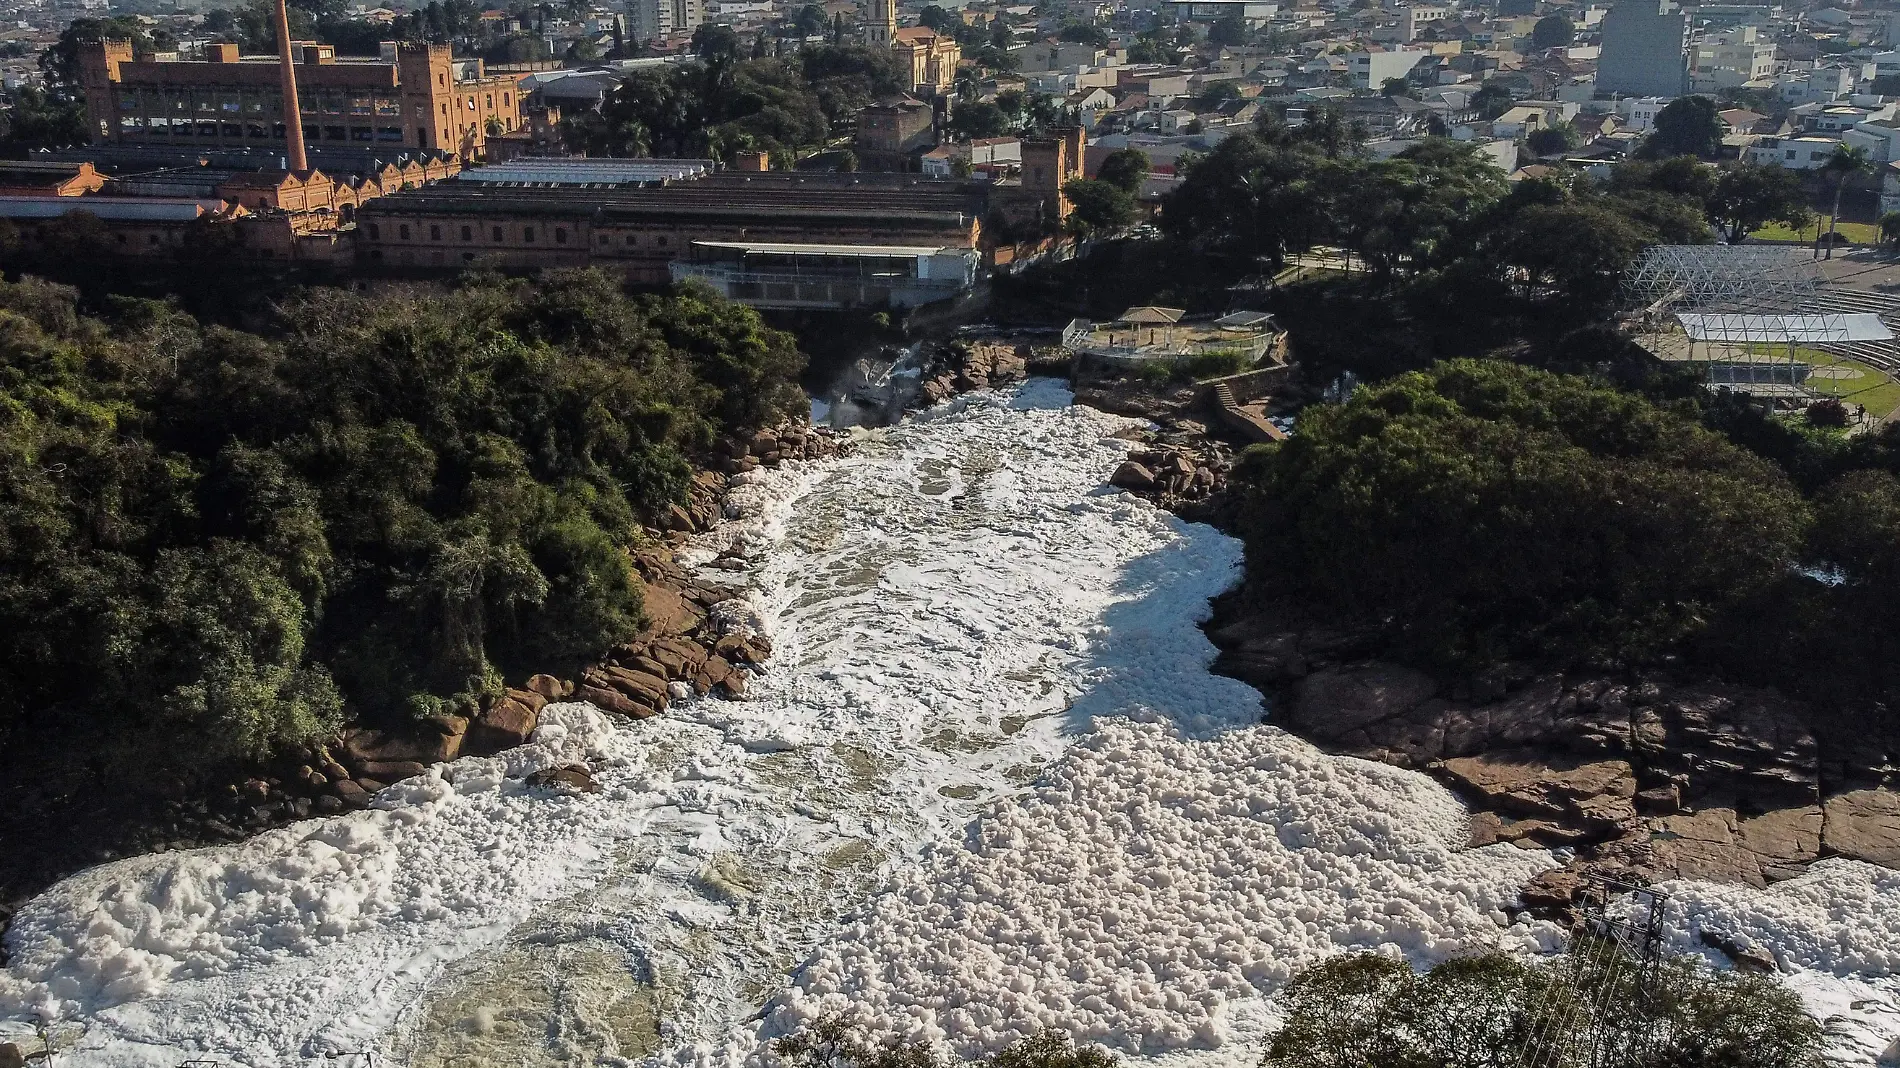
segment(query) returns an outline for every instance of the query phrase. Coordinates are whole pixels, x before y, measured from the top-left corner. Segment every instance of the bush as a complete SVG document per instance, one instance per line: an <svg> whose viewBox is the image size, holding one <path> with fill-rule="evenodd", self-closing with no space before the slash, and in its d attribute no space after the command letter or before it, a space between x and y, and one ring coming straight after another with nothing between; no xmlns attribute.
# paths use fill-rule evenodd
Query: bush
<svg viewBox="0 0 1900 1068"><path fill-rule="evenodd" d="M1497 953L1447 961L1420 975L1403 961L1367 954L1339 956L1301 973L1280 993L1286 1021L1268 1040L1261 1068L1509 1068L1523 1063L1529 1045L1584 1053L1594 1049L1623 1064L1674 1068L1812 1068L1824 1035L1821 1026L1803 1011L1798 997L1771 977L1731 971L1712 971L1683 959L1662 968L1647 999L1639 996L1632 968L1592 966L1607 958L1584 951L1601 945L1591 939L1556 959L1532 964Z"/></svg>
<svg viewBox="0 0 1900 1068"><path fill-rule="evenodd" d="M1452 361L1360 390L1345 405L1308 408L1292 441L1248 450L1236 472L1242 526L1253 572L1271 586L1305 594L1343 622L1389 624L1402 648L1438 663L1465 664L1522 655L1643 661L1663 654L1704 627L1711 616L1773 583L1798 554L1807 519L1806 505L1779 470L1699 426L1689 415L1580 379L1494 361Z"/></svg>

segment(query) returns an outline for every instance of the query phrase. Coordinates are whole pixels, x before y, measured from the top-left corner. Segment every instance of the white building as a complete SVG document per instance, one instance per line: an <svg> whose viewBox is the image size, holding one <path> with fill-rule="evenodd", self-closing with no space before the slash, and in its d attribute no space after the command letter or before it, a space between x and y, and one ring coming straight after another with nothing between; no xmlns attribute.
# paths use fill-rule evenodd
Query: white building
<svg viewBox="0 0 1900 1068"><path fill-rule="evenodd" d="M1639 133L1648 132L1653 126L1656 115L1674 98L1670 97L1651 96L1638 98L1626 98L1617 102L1617 112L1623 120L1622 129Z"/></svg>
<svg viewBox="0 0 1900 1068"><path fill-rule="evenodd" d="M1426 50L1398 50L1383 52L1357 52L1346 57L1353 86L1360 89L1379 89L1390 79L1406 77L1414 67L1431 53Z"/></svg>
<svg viewBox="0 0 1900 1068"><path fill-rule="evenodd" d="M1832 155L1840 141L1823 136L1803 136L1786 138L1762 138L1750 151L1752 160L1758 164L1779 166L1792 170L1812 170L1821 168Z"/></svg>
<svg viewBox="0 0 1900 1068"><path fill-rule="evenodd" d="M1764 81L1773 75L1775 64L1775 45L1771 42L1758 38L1756 27L1751 25L1738 27L1710 37L1697 44L1691 72L1691 89L1696 92L1708 92Z"/></svg>

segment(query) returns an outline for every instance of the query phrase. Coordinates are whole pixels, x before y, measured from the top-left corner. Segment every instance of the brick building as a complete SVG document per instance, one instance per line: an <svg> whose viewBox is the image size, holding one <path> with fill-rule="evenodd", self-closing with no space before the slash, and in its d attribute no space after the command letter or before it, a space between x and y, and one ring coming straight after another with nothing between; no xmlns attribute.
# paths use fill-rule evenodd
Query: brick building
<svg viewBox="0 0 1900 1068"><path fill-rule="evenodd" d="M0 195L51 196L80 196L99 191L108 180L96 171L91 162L31 161L0 161Z"/></svg>
<svg viewBox="0 0 1900 1068"><path fill-rule="evenodd" d="M293 42L304 135L312 149L325 146L453 151L465 158L480 158L488 135L516 130L523 122L515 77L486 75L480 60L455 60L449 46L384 43L380 58L338 57L330 45ZM214 147L282 145L286 137L278 56L240 56L236 45L207 44L204 59L188 60L136 55L127 41L104 41L86 45L81 54L81 78L86 97L88 128L95 143Z"/></svg>
<svg viewBox="0 0 1900 1068"><path fill-rule="evenodd" d="M976 248L988 195L979 185L894 174L722 173L668 184L607 189L490 188L462 180L380 198L357 209L356 262L363 267L455 268L480 259L510 269L595 265L621 268L634 283L666 284L671 262L685 257L695 241L776 242Z"/></svg>

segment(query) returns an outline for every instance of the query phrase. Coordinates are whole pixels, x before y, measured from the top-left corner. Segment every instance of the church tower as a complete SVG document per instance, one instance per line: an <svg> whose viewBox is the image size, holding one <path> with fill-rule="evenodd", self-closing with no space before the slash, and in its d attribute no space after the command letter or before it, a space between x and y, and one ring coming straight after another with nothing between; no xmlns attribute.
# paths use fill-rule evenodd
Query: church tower
<svg viewBox="0 0 1900 1068"><path fill-rule="evenodd" d="M866 23L865 40L868 45L879 48L889 48L895 39L896 25L896 0L870 0L870 13Z"/></svg>

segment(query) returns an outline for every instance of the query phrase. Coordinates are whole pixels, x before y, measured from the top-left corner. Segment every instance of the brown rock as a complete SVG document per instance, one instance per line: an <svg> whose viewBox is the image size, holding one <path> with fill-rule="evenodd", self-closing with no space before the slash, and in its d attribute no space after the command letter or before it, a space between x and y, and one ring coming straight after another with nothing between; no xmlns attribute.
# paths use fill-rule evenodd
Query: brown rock
<svg viewBox="0 0 1900 1068"><path fill-rule="evenodd" d="M667 530L690 532L694 529L694 524L691 514L683 507L677 503L668 506L662 517L662 523Z"/></svg>
<svg viewBox="0 0 1900 1068"><path fill-rule="evenodd" d="M1733 810L1716 808L1693 813L1670 816L1653 822L1652 855L1655 864L1664 876L1744 883L1759 887L1767 885L1756 854L1742 847L1737 837L1736 819Z"/></svg>
<svg viewBox="0 0 1900 1068"><path fill-rule="evenodd" d="M635 718L643 718L652 714L652 709L644 703L636 703L614 689L583 683L577 693L578 697L606 711Z"/></svg>
<svg viewBox="0 0 1900 1068"><path fill-rule="evenodd" d="M1900 870L1900 793L1882 789L1863 789L1840 794L1824 801L1825 819L1823 844L1829 852Z"/></svg>
<svg viewBox="0 0 1900 1068"><path fill-rule="evenodd" d="M355 781L346 778L333 783L331 787L332 794L344 804L353 807L363 807L369 803L370 793Z"/></svg>
<svg viewBox="0 0 1900 1068"><path fill-rule="evenodd" d="M1519 896L1522 904L1526 909L1541 910L1555 910L1567 908L1574 904L1584 884L1583 876L1573 871L1562 868L1541 872L1522 888Z"/></svg>
<svg viewBox="0 0 1900 1068"><path fill-rule="evenodd" d="M715 655L722 657L729 662L754 665L763 663L768 657L764 643L759 640L736 634L729 634L722 637L715 643L713 651Z"/></svg>
<svg viewBox="0 0 1900 1068"><path fill-rule="evenodd" d="M612 687L633 699L661 707L667 696L667 680L662 676L621 666L609 666L602 669Z"/></svg>
<svg viewBox="0 0 1900 1068"><path fill-rule="evenodd" d="M1667 815L1676 813L1681 809L1680 790L1674 783L1639 791L1634 801L1640 812L1651 815Z"/></svg>
<svg viewBox="0 0 1900 1068"><path fill-rule="evenodd" d="M643 610L648 622L647 634L673 634L690 632L704 621L704 612L683 597L678 590L668 585L647 582L642 590Z"/></svg>
<svg viewBox="0 0 1900 1068"><path fill-rule="evenodd" d="M510 688L505 691L507 696L527 707L538 716L539 712L545 707L549 700L546 696L534 690Z"/></svg>
<svg viewBox="0 0 1900 1068"><path fill-rule="evenodd" d="M715 685L723 681L733 673L734 669L731 663L721 656L712 655L707 658L702 666L701 673L708 678L710 683Z"/></svg>
<svg viewBox="0 0 1900 1068"><path fill-rule="evenodd" d="M1110 485L1135 492L1153 492L1158 486L1156 474L1145 466L1131 459L1125 461L1116 468L1109 480Z"/></svg>
<svg viewBox="0 0 1900 1068"><path fill-rule="evenodd" d="M0 1068L24 1068L27 1063L27 1058L24 1048L14 1043L0 1043Z"/></svg>
<svg viewBox="0 0 1900 1068"><path fill-rule="evenodd" d="M694 642L674 637L664 637L653 640L651 655L660 660L663 654L677 657L685 664L695 668L704 664L709 653L704 647Z"/></svg>
<svg viewBox="0 0 1900 1068"><path fill-rule="evenodd" d="M526 705L510 697L505 696L492 702L489 707L480 713L470 728L465 747L474 754L489 754L526 743L537 725L537 713Z"/></svg>
<svg viewBox="0 0 1900 1068"><path fill-rule="evenodd" d="M556 677L546 674L537 674L530 677L525 684L526 689L540 695L549 701L559 700L571 693L571 688Z"/></svg>
<svg viewBox="0 0 1900 1068"><path fill-rule="evenodd" d="M716 685L715 689L721 696L731 699L743 698L747 689L747 679L745 673L734 671L729 674Z"/></svg>
<svg viewBox="0 0 1900 1068"><path fill-rule="evenodd" d="M1353 668L1330 669L1309 674L1300 682L1293 706L1293 721L1313 737L1328 742L1369 724L1408 713L1429 698L1437 687L1431 678L1414 670L1382 662L1373 662Z"/></svg>
<svg viewBox="0 0 1900 1068"><path fill-rule="evenodd" d="M1725 933L1704 928L1698 931L1698 937L1706 945L1724 954L1741 970L1771 973L1779 972L1779 964L1771 952L1746 940L1736 938Z"/></svg>
<svg viewBox="0 0 1900 1068"><path fill-rule="evenodd" d="M1628 763L1620 760L1583 763L1557 755L1545 758L1534 752L1521 750L1483 756L1454 758L1443 762L1441 770L1460 786L1479 797L1486 806L1517 815L1557 819L1571 814L1596 823L1609 816L1634 820L1634 808L1626 803L1636 795L1634 774ZM1587 799L1600 802L1587 812L1580 805ZM1602 799L1625 802L1622 806L1605 806Z"/></svg>
<svg viewBox="0 0 1900 1068"><path fill-rule="evenodd" d="M633 657L623 662L622 666L632 670L643 672L664 680L672 678L673 674L666 666L651 656L642 655Z"/></svg>
<svg viewBox="0 0 1900 1068"><path fill-rule="evenodd" d="M393 782L427 773L427 767L420 762L412 761L368 761L359 766L360 773L387 782Z"/></svg>
<svg viewBox="0 0 1900 1068"><path fill-rule="evenodd" d="M536 772L527 777L526 782L532 786L561 788L575 792L598 793L602 789L594 780L586 767L578 765L568 765Z"/></svg>

